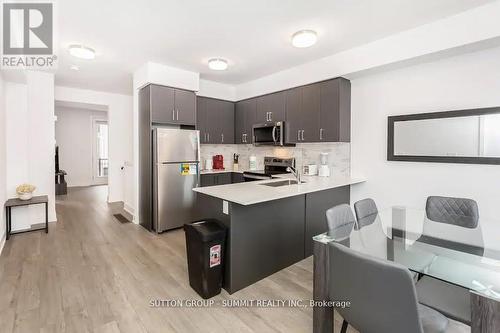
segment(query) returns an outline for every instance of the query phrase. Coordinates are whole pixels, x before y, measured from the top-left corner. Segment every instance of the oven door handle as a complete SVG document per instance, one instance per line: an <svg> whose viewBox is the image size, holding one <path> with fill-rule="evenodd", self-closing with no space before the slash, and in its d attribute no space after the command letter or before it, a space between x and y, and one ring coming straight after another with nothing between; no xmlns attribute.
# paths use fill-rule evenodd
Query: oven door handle
<svg viewBox="0 0 500 333"><path fill-rule="evenodd" d="M272 134L273 142L276 143L277 143L276 133L277 127L278 126L274 126L272 130Z"/></svg>

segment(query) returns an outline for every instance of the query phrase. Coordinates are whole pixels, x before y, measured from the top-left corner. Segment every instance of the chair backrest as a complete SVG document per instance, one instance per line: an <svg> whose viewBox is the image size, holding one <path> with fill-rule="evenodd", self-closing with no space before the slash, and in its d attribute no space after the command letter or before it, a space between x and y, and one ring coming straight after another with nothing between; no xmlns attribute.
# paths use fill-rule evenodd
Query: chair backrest
<svg viewBox="0 0 500 333"><path fill-rule="evenodd" d="M339 237L345 237L349 235L353 229L356 222L355 218L350 206L347 204L340 204L342 205L335 206L327 210L326 213L328 228L330 233L335 233Z"/></svg>
<svg viewBox="0 0 500 333"><path fill-rule="evenodd" d="M479 214L477 202L471 199L436 196L431 196L427 198L426 207L426 212L427 218L433 221L438 222L455 225L467 228L475 228L478 226Z"/></svg>
<svg viewBox="0 0 500 333"><path fill-rule="evenodd" d="M351 302L350 307L336 309L348 323L361 332L384 333L423 333L422 324L419 317L416 290L409 270L398 264L362 254L332 241L329 245L330 257L330 300Z"/></svg>
<svg viewBox="0 0 500 333"><path fill-rule="evenodd" d="M368 198L358 201L354 205L354 209L356 216L357 222L355 228L356 230L360 229L365 226L370 225L376 220L378 213L378 209L374 200L370 198Z"/></svg>
<svg viewBox="0 0 500 333"><path fill-rule="evenodd" d="M427 198L426 209L427 221L425 221L422 235L418 240L422 242L454 249L458 251L483 256L485 252L483 234L479 222L479 215L477 202L471 199L433 196Z"/></svg>

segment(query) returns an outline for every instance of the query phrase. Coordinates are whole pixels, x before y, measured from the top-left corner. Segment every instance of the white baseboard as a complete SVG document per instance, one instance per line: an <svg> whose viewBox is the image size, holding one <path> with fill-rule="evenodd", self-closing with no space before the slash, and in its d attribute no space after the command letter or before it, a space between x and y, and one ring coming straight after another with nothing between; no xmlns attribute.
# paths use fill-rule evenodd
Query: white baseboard
<svg viewBox="0 0 500 333"><path fill-rule="evenodd" d="M132 206L128 205L129 204L124 203L124 207L123 207L126 212L131 215L133 220L132 221L132 222L137 224L137 223L134 212L135 211Z"/></svg>

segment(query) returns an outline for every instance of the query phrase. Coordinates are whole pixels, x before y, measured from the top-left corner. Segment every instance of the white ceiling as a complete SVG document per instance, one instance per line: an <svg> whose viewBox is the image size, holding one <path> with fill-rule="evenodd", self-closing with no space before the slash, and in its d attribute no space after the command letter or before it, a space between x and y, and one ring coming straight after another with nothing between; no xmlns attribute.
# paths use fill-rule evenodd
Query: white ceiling
<svg viewBox="0 0 500 333"><path fill-rule="evenodd" d="M160 0L125 1L121 0L59 0L56 13L59 49L59 67L56 73L56 84L105 91L132 94L132 72L148 60L201 73L202 78L230 84L243 83L288 68L298 65L457 13L487 3L491 0L275 0L192 0L188 1ZM291 34L300 29L315 29L319 35L318 43L309 49L295 49L289 42ZM82 43L97 50L97 58L93 61L76 60L69 55L67 48L71 43ZM229 59L230 67L226 72L215 72L208 70L206 63L207 59L215 56ZM79 65L81 71L74 71L69 68L73 64Z"/></svg>

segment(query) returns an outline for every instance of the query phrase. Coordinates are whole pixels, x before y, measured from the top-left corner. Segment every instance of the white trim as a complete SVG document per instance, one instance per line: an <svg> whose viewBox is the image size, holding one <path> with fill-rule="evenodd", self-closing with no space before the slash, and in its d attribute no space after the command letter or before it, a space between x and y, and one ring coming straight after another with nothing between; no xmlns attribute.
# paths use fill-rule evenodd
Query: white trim
<svg viewBox="0 0 500 333"><path fill-rule="evenodd" d="M483 156L484 156L484 132L485 120L485 116L483 115L481 115L477 118L479 118L478 127L479 144L478 147L478 156L482 157Z"/></svg>
<svg viewBox="0 0 500 333"><path fill-rule="evenodd" d="M123 210L130 214L131 215L132 215L134 222L135 220L134 211L134 207L131 206L127 204L123 204Z"/></svg>

